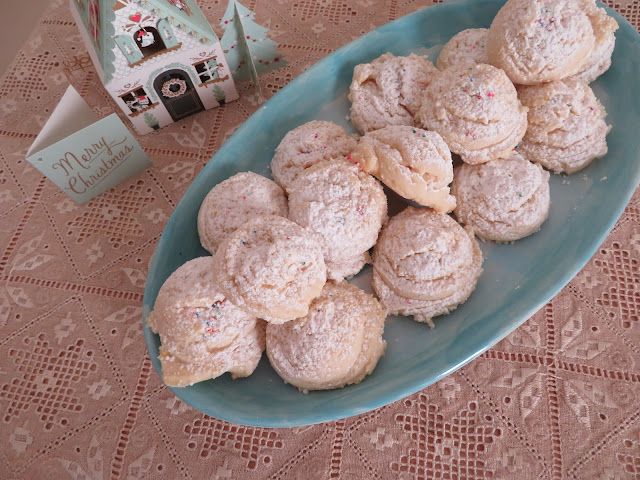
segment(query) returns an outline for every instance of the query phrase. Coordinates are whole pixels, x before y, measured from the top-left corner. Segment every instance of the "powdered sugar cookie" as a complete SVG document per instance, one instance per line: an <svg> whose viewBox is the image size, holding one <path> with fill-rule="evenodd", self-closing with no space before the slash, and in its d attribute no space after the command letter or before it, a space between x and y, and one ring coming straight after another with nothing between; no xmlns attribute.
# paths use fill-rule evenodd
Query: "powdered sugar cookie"
<svg viewBox="0 0 640 480"><path fill-rule="evenodd" d="M255 327L244 333L228 346L211 352L196 347L190 351L185 351L172 342L162 343L159 356L162 366L162 374L164 383L173 387L185 387L201 381L215 378L227 372L231 374L233 379L250 376L257 367L265 347L265 322L258 320Z"/></svg>
<svg viewBox="0 0 640 480"><path fill-rule="evenodd" d="M550 204L549 174L539 166L528 161L515 152L510 158L491 161L480 165L470 165L464 164L456 168L452 189L457 201L455 212L456 218L462 223L472 228L477 235L485 239L506 242L521 239L537 231L548 216Z"/></svg>
<svg viewBox="0 0 640 480"><path fill-rule="evenodd" d="M264 216L251 219L227 237L218 250L214 258L214 277L222 292L238 307L257 317L273 323L282 323L306 315L310 302L319 295L326 280L326 267L323 259L322 240L318 235L301 227L290 220L277 216Z"/></svg>
<svg viewBox="0 0 640 480"><path fill-rule="evenodd" d="M326 121L310 121L288 132L278 146L271 163L271 170L275 181L287 191L300 172L321 161L345 156L349 154L355 146L356 140L351 136L340 126L334 123Z"/></svg>
<svg viewBox="0 0 640 480"><path fill-rule="evenodd" d="M357 65L354 70L353 78L349 92L349 99L352 103L350 117L353 124L358 131L362 133L382 128L391 125L414 125L413 117L419 108L421 100L421 93L438 72L431 62L425 58L412 54L405 57L399 57L386 53L369 63Z"/></svg>
<svg viewBox="0 0 640 480"><path fill-rule="evenodd" d="M384 351L385 343L382 336L386 311L374 297L345 282L338 283L328 282L319 297L314 300L308 314L304 317L282 325L269 324L267 328L267 354L271 364L282 379L302 390L323 390L340 388L346 385L360 382L364 377L372 372Z"/></svg>
<svg viewBox="0 0 640 480"><path fill-rule="evenodd" d="M449 216L426 209L409 208L392 218L383 229L374 251L373 287L378 297L391 314L411 315L417 321L432 324L431 318L452 311L470 296L482 271L482 254L472 232L465 230Z"/></svg>
<svg viewBox="0 0 640 480"><path fill-rule="evenodd" d="M342 160L337 159L321 162L309 168L300 174L290 188L289 195L289 218L302 226L319 234L323 240L323 248L328 278L338 281L358 273L369 259L368 251L375 243L383 223L387 216L387 200L381 185L369 175L361 171L357 166Z"/></svg>
<svg viewBox="0 0 640 480"><path fill-rule="evenodd" d="M360 140L350 158L357 163L367 172L373 175L398 194L425 206L431 207L441 212L450 212L455 206L455 198L449 194L449 185L453 178L453 166L450 151L440 135L436 133L408 126L390 126L365 134Z"/></svg>
<svg viewBox="0 0 640 480"><path fill-rule="evenodd" d="M478 64L470 66L453 67L446 70L427 87L417 119L424 128L438 132L442 136L452 152L458 153L465 162L471 164L481 163L497 158L506 158L524 135L527 125L527 109L521 105L515 88L504 72L490 65Z"/></svg>
<svg viewBox="0 0 640 480"><path fill-rule="evenodd" d="M525 136L518 150L525 158L557 173L574 173L586 167L595 159L604 156L607 152L606 137L611 128L605 121L606 111L587 84L573 80L565 80L534 86L520 87L519 92L522 103L529 107L529 125Z"/></svg>
<svg viewBox="0 0 640 480"><path fill-rule="evenodd" d="M234 368L252 364L255 356L254 351L259 345L254 343L251 351L246 357L240 354L229 355L236 347L241 337L250 337L256 326L257 319L234 306L220 291L213 278L213 257L202 257L187 262L170 275L161 288L157 296L153 310L148 318L148 324L152 330L160 335L162 344L160 359L163 365L163 376L167 384L173 386L183 386L218 376Z"/></svg>
<svg viewBox="0 0 640 480"><path fill-rule="evenodd" d="M441 70L456 66L479 64L488 64L487 43L488 29L482 28L476 29L467 29L460 32L450 39L443 47L437 59L436 66Z"/></svg>
<svg viewBox="0 0 640 480"><path fill-rule="evenodd" d="M594 8L592 13L588 15L591 22L595 37L595 46L579 73L571 77L589 83L593 81L608 70L611 65L611 58L615 45L615 33L618 28L617 22L607 14L605 10L601 8Z"/></svg>
<svg viewBox="0 0 640 480"><path fill-rule="evenodd" d="M260 175L250 172L243 172L232 176L215 186L205 198L200 208L198 216L198 231L203 247L213 254L224 238L251 218L263 215L279 215L284 217L288 215L287 199L282 189L273 181Z"/></svg>
<svg viewBox="0 0 640 480"><path fill-rule="evenodd" d="M148 320L149 326L163 338L172 338L187 345L198 343L204 344L208 350L214 350L230 345L242 332L254 327L256 318L237 308L222 294L213 277L213 257L207 256L188 261L171 274L164 283L158 293L153 310Z"/></svg>
<svg viewBox="0 0 640 480"><path fill-rule="evenodd" d="M504 70L511 80L517 84L529 85L563 79L579 72L587 60L595 45L595 38L588 14L595 6L594 0L508 0L495 17L489 30L487 47L490 63Z"/></svg>

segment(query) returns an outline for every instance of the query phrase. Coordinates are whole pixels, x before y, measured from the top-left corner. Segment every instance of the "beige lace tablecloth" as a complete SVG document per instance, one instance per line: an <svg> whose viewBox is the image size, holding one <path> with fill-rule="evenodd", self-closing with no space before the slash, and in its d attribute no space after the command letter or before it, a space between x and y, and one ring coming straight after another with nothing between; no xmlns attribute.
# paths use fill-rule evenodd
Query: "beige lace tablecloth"
<svg viewBox="0 0 640 480"><path fill-rule="evenodd" d="M618 224L586 268L553 300L517 331L461 371L411 397L375 411L345 421L288 430L250 428L229 424L203 415L177 400L160 382L147 357L141 330L141 305L147 265L164 224L189 183L229 134L257 108L254 96L244 88L240 101L190 118L140 139L155 167L84 206L77 206L25 161L25 153L70 81L97 112L106 115L116 108L98 82L65 2L58 0L33 33L0 85L0 446L0 478L61 479L153 478L254 479L509 479L640 479L640 195L636 195ZM290 66L262 77L267 94L273 94L305 68L343 44L388 21L431 3L427 1L247 0L279 45ZM640 1L608 2L638 26L640 20ZM204 11L215 25L224 10L226 0L200 0Z"/></svg>

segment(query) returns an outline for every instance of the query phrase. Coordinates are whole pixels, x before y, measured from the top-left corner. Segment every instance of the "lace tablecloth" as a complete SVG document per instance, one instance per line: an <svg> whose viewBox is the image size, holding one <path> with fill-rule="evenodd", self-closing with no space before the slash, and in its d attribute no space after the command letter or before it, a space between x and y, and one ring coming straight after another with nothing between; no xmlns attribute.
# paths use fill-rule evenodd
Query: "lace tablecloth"
<svg viewBox="0 0 640 480"><path fill-rule="evenodd" d="M97 112L106 115L116 108L96 77L65 1L55 1L0 83L0 446L0 478L61 479L152 478L263 479L467 479L486 478L640 479L640 196L636 194L618 224L586 268L561 293L518 330L467 367L419 393L381 409L344 421L288 430L236 426L202 415L175 398L160 382L147 357L141 331L141 305L147 265L164 224L189 183L229 134L257 108L254 94L241 87L241 100L190 118L139 139L155 164L147 172L83 206L77 206L25 161L25 153L70 81ZM257 22L269 28L290 65L263 77L262 83L270 96L304 69L349 40L431 1L262 0L245 2L257 12ZM640 25L640 1L608 1L633 23ZM215 25L226 6L226 0L199 0L206 14Z"/></svg>

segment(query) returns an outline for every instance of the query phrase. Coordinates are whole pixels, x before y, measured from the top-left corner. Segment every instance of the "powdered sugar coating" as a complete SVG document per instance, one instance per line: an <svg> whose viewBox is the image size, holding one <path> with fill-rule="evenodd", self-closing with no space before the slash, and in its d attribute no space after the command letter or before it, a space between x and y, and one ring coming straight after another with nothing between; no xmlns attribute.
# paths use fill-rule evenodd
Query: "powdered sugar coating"
<svg viewBox="0 0 640 480"><path fill-rule="evenodd" d="M356 140L351 136L340 126L334 123L326 121L310 121L288 132L277 147L271 163L271 170L275 181L282 187L287 190L301 172L320 161L343 157L349 154L355 146Z"/></svg>
<svg viewBox="0 0 640 480"><path fill-rule="evenodd" d="M425 90L422 106L417 116L418 121L422 127L439 133L452 151L460 155L463 161L470 164L478 164L497 158L506 158L522 138L527 128L527 109L521 105L515 88L504 72L490 65L477 64L469 66L453 67L446 70Z"/></svg>
<svg viewBox="0 0 640 480"><path fill-rule="evenodd" d="M588 166L594 159L602 157L608 152L606 137L611 128L605 121L606 111L587 84L571 79L553 82L537 86L519 87L519 94L523 103L529 107L529 125L525 136L519 147L519 152L527 159L557 173L574 173Z"/></svg>
<svg viewBox="0 0 640 480"><path fill-rule="evenodd" d="M287 199L283 190L272 180L252 172L243 172L234 175L215 186L206 196L200 208L198 215L198 231L203 247L213 254L224 238L250 219L257 216L266 215L279 215L284 217L288 215Z"/></svg>
<svg viewBox="0 0 640 480"><path fill-rule="evenodd" d="M351 156L351 160L358 163L365 171L373 175L398 194L425 206L431 207L441 212L450 212L455 206L455 198L449 194L449 185L453 178L453 166L450 152L442 137L436 133L408 126L391 126L364 134Z"/></svg>
<svg viewBox="0 0 640 480"><path fill-rule="evenodd" d="M239 309L230 302L220 290L213 277L213 257L208 256L190 260L173 272L164 283L158 293L153 310L148 319L149 326L164 339L172 339L187 346L201 343L209 350L225 347L234 341L241 333L254 326L256 318Z"/></svg>
<svg viewBox="0 0 640 480"><path fill-rule="evenodd" d="M452 189L458 203L454 213L461 223L472 228L475 233L482 238L502 242L509 242L523 238L537 231L548 216L550 204L549 175L541 166L531 163L515 152L510 158L491 161L480 165L470 165L464 164L456 168Z"/></svg>
<svg viewBox="0 0 640 480"><path fill-rule="evenodd" d="M481 273L482 254L472 232L465 230L449 216L426 209L408 208L390 220L383 230L374 251L374 264L373 287L379 298L391 314L412 315L416 320L430 323L432 317L447 313L466 300L473 290Z"/></svg>
<svg viewBox="0 0 640 480"><path fill-rule="evenodd" d="M437 59L436 66L441 70L456 66L479 64L488 64L487 43L488 29L481 28L475 29L467 29L458 33L447 42L443 47Z"/></svg>
<svg viewBox="0 0 640 480"><path fill-rule="evenodd" d="M233 379L250 376L256 368L265 349L265 322L257 319L255 327L248 330L226 347L217 350L209 351L186 352L171 341L161 344L159 358L162 365L162 372L163 380L168 386L179 387L188 386L201 381L215 378L227 372L231 373Z"/></svg>
<svg viewBox="0 0 640 480"><path fill-rule="evenodd" d="M320 390L340 388L349 384L357 383L373 370L384 350L385 344L382 336L386 311L374 297L345 282L338 283L327 282L320 296L314 300L307 316L282 325L269 324L267 328L267 354L272 366L285 381L303 390Z"/></svg>
<svg viewBox="0 0 640 480"><path fill-rule="evenodd" d="M558 80L574 75L581 70L595 45L595 38L588 14L595 8L595 0L508 0L495 17L489 30L487 46L490 63L504 70L511 80L516 84L529 85Z"/></svg>
<svg viewBox="0 0 640 480"><path fill-rule="evenodd" d="M391 125L414 125L414 116L420 107L421 99L421 93L438 72L431 62L425 58L414 54L404 57L397 57L389 53L385 53L370 63L357 65L354 70L353 77L348 97L352 104L350 115L351 122L360 133L372 131Z"/></svg>
<svg viewBox="0 0 640 480"><path fill-rule="evenodd" d="M326 267L323 259L322 240L318 235L301 227L290 220L277 216L264 216L252 219L239 228L222 243L214 258L214 277L223 293L238 307L255 316L274 323L283 323L306 315L310 302L319 295L326 280Z"/></svg>
<svg viewBox="0 0 640 480"><path fill-rule="evenodd" d="M300 225L317 233L323 238L323 249L328 278L339 281L360 271L368 257L367 252L375 243L383 223L387 216L387 200L381 185L369 175L363 172L356 166L344 160L337 159L321 162L302 172L291 186L289 193L289 218Z"/></svg>
<svg viewBox="0 0 640 480"><path fill-rule="evenodd" d="M589 16L595 36L595 46L579 72L571 78L574 78L589 83L593 81L608 70L611 65L611 59L615 44L615 33L618 28L617 22L607 14L605 10L601 8L595 8L593 12Z"/></svg>
<svg viewBox="0 0 640 480"><path fill-rule="evenodd" d="M157 296L154 307L148 318L148 324L152 330L160 335L162 344L160 359L163 365L163 376L167 384L173 386L181 386L216 377L236 366L246 365L245 361L251 364L255 355L249 351L247 357L237 354L229 357L229 352L234 351L241 338L251 336L256 327L257 319L234 306L220 291L213 278L213 257L202 257L187 262L170 275L161 288Z"/></svg>

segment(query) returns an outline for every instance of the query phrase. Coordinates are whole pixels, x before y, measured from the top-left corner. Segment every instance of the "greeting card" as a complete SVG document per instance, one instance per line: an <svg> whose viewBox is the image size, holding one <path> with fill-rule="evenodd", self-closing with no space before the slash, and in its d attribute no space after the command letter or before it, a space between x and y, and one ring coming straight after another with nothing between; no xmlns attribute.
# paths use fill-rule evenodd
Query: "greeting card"
<svg viewBox="0 0 640 480"><path fill-rule="evenodd" d="M93 112L73 87L69 87L27 153L27 159L31 164L52 181L77 203L82 204L150 166L149 159L137 141L115 113L101 119Z"/></svg>

